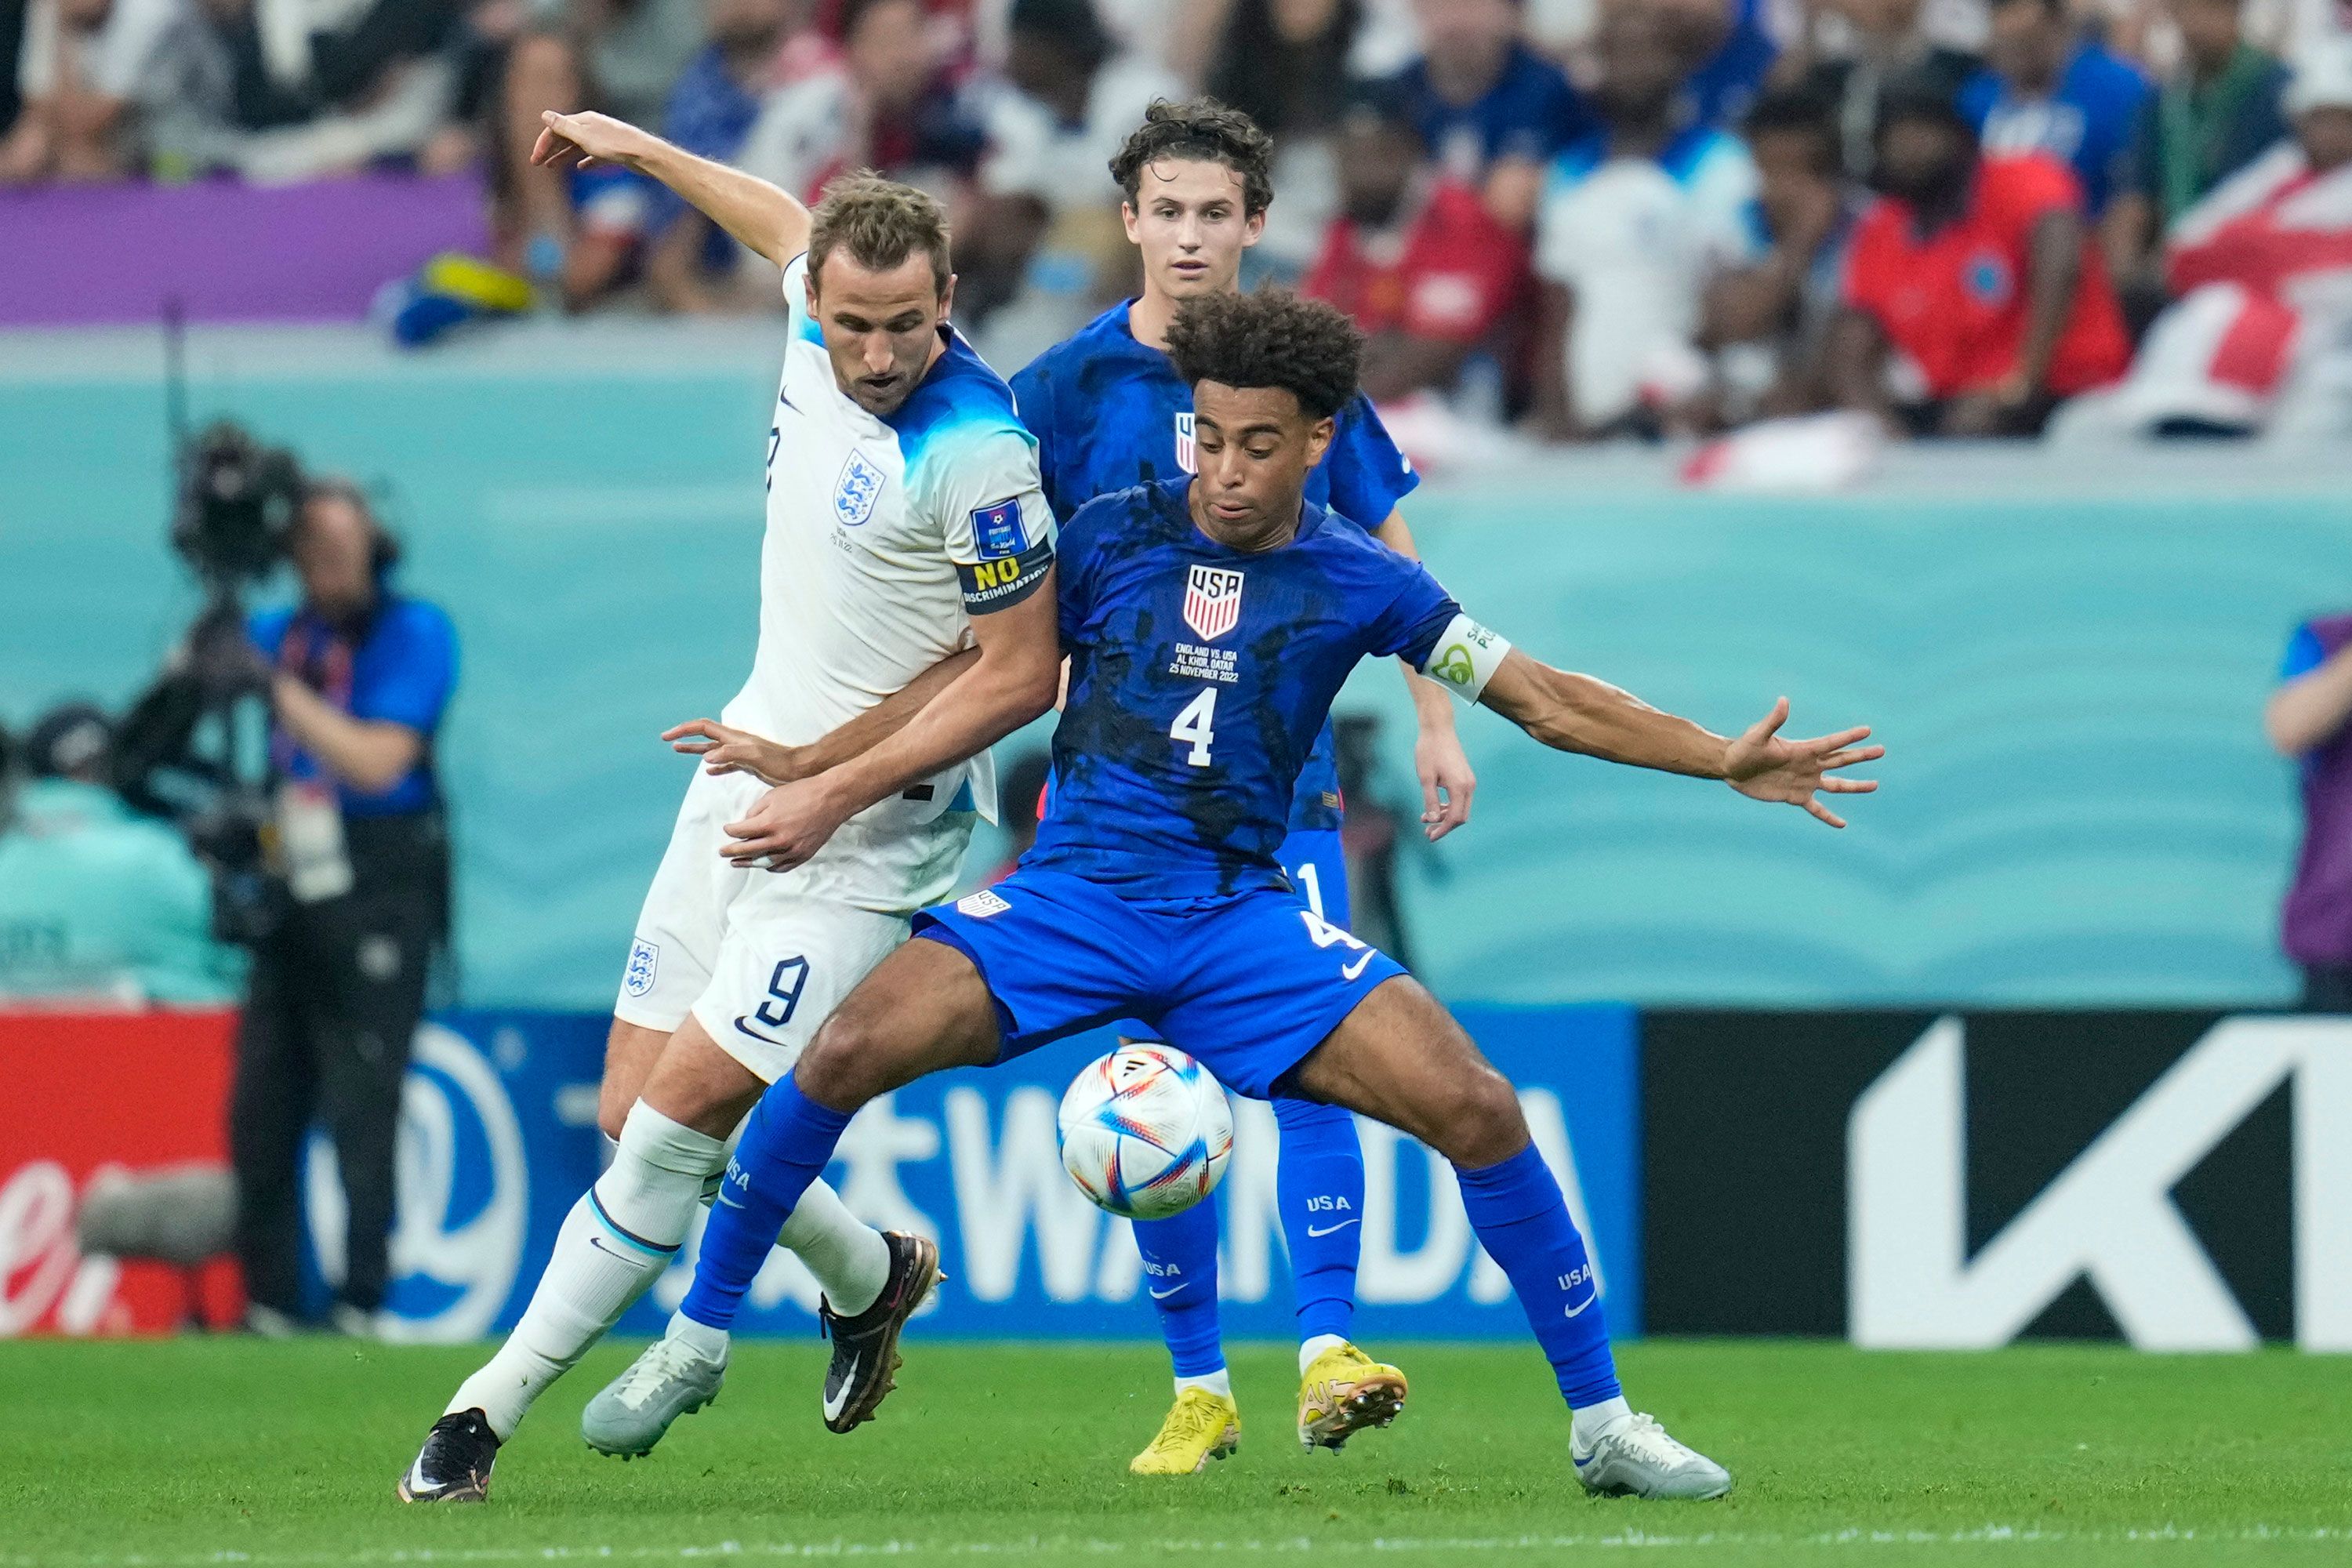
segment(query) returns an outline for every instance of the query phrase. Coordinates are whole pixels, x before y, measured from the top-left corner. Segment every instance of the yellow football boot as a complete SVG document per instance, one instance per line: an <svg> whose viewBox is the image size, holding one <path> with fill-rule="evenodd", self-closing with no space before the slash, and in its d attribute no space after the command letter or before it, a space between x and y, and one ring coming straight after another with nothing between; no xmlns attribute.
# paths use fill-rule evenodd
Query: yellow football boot
<svg viewBox="0 0 2352 1568"><path fill-rule="evenodd" d="M1139 1475L1191 1475L1202 1472L1212 1458L1223 1459L1237 1449L1241 1431L1235 1402L1198 1386L1188 1386L1181 1392L1151 1444L1130 1461L1129 1472Z"/></svg>
<svg viewBox="0 0 2352 1568"><path fill-rule="evenodd" d="M1339 1449L1352 1434L1367 1426L1387 1426L1401 1413L1408 1394L1408 1381L1397 1367L1375 1362L1351 1343L1342 1342L1319 1354L1303 1374L1299 1393L1297 1431L1302 1447Z"/></svg>

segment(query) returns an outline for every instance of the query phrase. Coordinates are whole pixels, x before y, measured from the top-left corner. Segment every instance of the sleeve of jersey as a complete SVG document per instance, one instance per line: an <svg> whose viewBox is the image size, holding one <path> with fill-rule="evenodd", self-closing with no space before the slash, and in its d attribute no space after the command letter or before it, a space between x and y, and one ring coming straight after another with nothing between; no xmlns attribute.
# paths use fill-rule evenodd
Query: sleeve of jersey
<svg viewBox="0 0 2352 1568"><path fill-rule="evenodd" d="M821 342L821 337L807 314L807 253L803 252L787 264L782 274L782 289L788 313L788 331L794 339L803 338Z"/></svg>
<svg viewBox="0 0 2352 1568"><path fill-rule="evenodd" d="M1470 618L1427 571L1416 563L1405 563L1411 573L1378 626L1381 640L1373 652L1396 655L1466 702L1475 702L1510 649L1510 643Z"/></svg>
<svg viewBox="0 0 2352 1568"><path fill-rule="evenodd" d="M1330 468L1330 500L1333 508L1368 530L1377 530L1420 481L1408 458L1395 446L1369 400L1360 394L1341 411L1332 447L1325 460Z"/></svg>
<svg viewBox="0 0 2352 1568"><path fill-rule="evenodd" d="M975 617L1010 608L1034 595L1054 563L1056 545L1055 520L1041 490L1034 439L1016 425L992 425L946 437L938 452L927 455L929 501L941 519L947 552L955 563L967 612Z"/></svg>
<svg viewBox="0 0 2352 1568"><path fill-rule="evenodd" d="M2279 679L2282 682L2290 681L2310 673L2326 661L2324 648L2314 628L2307 623L2298 626L2291 638L2282 663Z"/></svg>
<svg viewBox="0 0 2352 1568"><path fill-rule="evenodd" d="M1017 416L1036 442L1036 458L1042 493L1057 516L1067 516L1070 509L1064 504L1056 490L1053 434L1056 411L1053 383L1039 361L1016 373L1010 382Z"/></svg>

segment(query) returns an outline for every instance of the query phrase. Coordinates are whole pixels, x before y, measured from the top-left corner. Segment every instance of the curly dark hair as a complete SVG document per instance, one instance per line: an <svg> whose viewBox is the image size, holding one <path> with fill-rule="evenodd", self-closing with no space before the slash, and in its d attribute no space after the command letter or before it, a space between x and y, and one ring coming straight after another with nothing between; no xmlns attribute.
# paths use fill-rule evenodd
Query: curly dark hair
<svg viewBox="0 0 2352 1568"><path fill-rule="evenodd" d="M1163 159L1214 162L1232 169L1243 178L1244 216L1261 214L1269 206L1273 195L1270 177L1273 141L1246 113L1204 96L1177 103L1161 99L1150 104L1144 120L1110 161L1108 168L1131 205L1138 202L1143 168Z"/></svg>
<svg viewBox="0 0 2352 1568"><path fill-rule="evenodd" d="M1310 419L1332 417L1356 395L1363 336L1347 316L1329 305L1276 289L1254 293L1200 296L1181 302L1169 330L1167 350L1187 385L1208 380L1240 388L1278 388L1291 392Z"/></svg>

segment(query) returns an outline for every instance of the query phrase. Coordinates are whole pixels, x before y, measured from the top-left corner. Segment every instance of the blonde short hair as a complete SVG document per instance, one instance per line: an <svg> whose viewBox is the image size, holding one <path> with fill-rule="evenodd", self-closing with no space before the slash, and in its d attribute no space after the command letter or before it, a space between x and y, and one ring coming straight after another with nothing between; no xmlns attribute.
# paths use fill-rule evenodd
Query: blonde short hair
<svg viewBox="0 0 2352 1568"><path fill-rule="evenodd" d="M861 170L830 181L813 213L808 247L808 271L814 282L826 256L839 248L862 268L882 272L897 268L919 250L929 256L934 272L937 290L944 295L950 277L950 234L944 211L933 198L915 187L886 179L871 170Z"/></svg>

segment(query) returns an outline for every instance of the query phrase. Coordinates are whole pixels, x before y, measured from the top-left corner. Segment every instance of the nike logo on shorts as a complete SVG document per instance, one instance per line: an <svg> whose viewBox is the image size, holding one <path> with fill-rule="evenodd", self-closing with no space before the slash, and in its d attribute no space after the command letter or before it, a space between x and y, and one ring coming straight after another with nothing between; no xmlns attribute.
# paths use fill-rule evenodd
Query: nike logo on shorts
<svg viewBox="0 0 2352 1568"><path fill-rule="evenodd" d="M749 1028L744 1019L739 1016L734 1021L734 1026L737 1030L750 1037L779 1048L789 1048L786 1043L773 1038Z"/></svg>
<svg viewBox="0 0 2352 1568"><path fill-rule="evenodd" d="M1351 982L1360 976L1369 963L1374 953L1369 949L1352 964L1343 966L1341 973L1344 980Z"/></svg>
<svg viewBox="0 0 2352 1568"><path fill-rule="evenodd" d="M1350 1219L1325 1227L1318 1227L1312 1225L1307 1227L1307 1234L1310 1238L1318 1238L1333 1234L1346 1227L1360 1223L1355 1219Z"/></svg>

